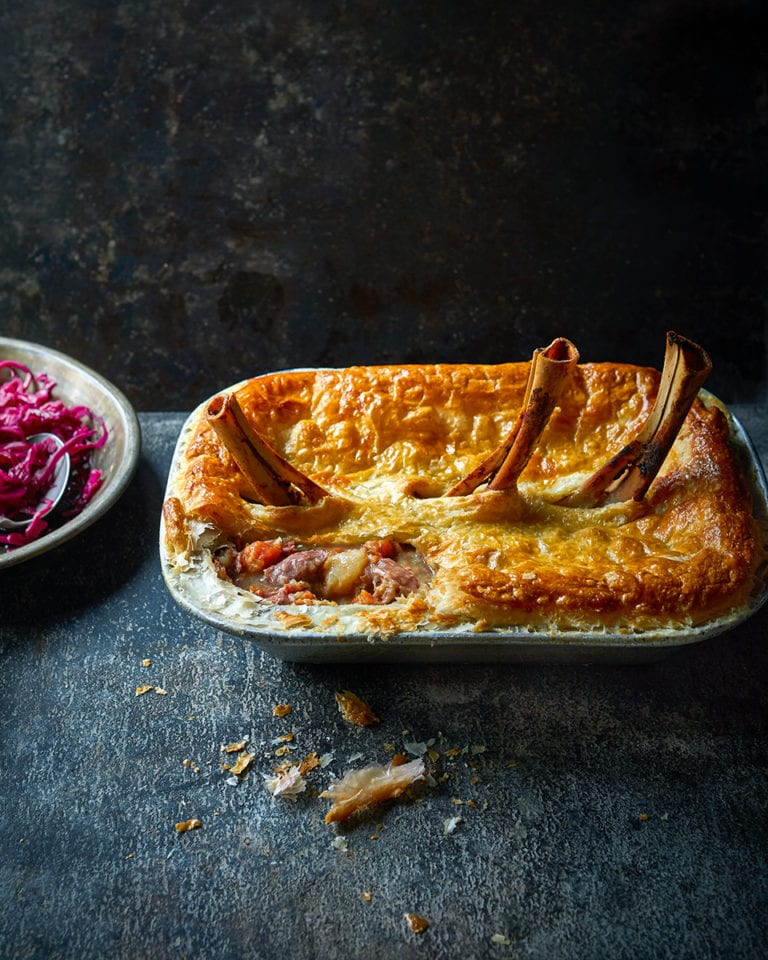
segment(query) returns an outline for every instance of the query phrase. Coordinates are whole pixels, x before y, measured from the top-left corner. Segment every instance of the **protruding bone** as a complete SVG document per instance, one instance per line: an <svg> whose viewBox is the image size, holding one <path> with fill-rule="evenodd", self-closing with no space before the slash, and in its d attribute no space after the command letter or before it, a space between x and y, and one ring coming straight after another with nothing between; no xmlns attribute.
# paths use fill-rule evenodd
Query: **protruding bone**
<svg viewBox="0 0 768 960"><path fill-rule="evenodd" d="M648 419L638 436L599 469L577 490L559 502L564 505L590 507L611 503L642 499L659 471L702 385L711 370L711 361L704 349L692 341L669 330L667 337L664 364L657 397Z"/></svg>
<svg viewBox="0 0 768 960"><path fill-rule="evenodd" d="M447 492L445 496L463 496L471 493L479 486L488 480L488 489L501 490L514 486L527 463L578 361L579 355L575 345L565 338L557 338L548 347L536 349L533 354L521 410L513 428L504 440L482 463Z"/></svg>
<svg viewBox="0 0 768 960"><path fill-rule="evenodd" d="M211 400L206 411L206 419L229 452L252 487L257 499L265 505L284 506L300 502L302 496L312 504L329 495L325 490L279 455L257 432L248 421L234 393L218 396Z"/></svg>

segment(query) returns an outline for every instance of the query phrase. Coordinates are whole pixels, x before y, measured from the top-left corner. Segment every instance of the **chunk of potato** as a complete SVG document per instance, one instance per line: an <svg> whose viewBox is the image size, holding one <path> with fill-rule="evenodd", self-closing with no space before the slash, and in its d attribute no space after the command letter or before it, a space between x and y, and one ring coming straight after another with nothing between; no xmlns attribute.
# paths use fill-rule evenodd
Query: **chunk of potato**
<svg viewBox="0 0 768 960"><path fill-rule="evenodd" d="M355 591L356 586L365 569L368 562L368 556L365 548L355 548L330 555L326 562L324 574L325 595L330 599L337 599L347 596L351 596Z"/></svg>

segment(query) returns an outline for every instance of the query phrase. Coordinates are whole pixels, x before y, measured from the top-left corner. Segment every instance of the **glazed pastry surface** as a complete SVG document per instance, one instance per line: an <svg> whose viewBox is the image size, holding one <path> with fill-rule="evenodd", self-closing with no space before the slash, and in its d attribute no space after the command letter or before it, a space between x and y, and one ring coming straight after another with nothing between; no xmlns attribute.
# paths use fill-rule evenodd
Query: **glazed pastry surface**
<svg viewBox="0 0 768 960"><path fill-rule="evenodd" d="M278 373L255 378L232 388L250 423L283 457L330 493L317 503L274 507L252 502L248 483L205 419L205 404L191 417L171 471L163 521L165 561L170 576L196 579L198 598L247 622L252 617L279 629L384 635L405 631L526 629L629 632L680 630L728 616L747 603L762 554L762 537L752 516L750 498L730 446L728 413L703 394L695 401L662 468L643 500L584 509L557 503L638 433L650 412L660 381L655 369L608 363L579 365L515 487L498 492L481 487L468 496L442 496L506 437L521 410L529 363L359 367ZM418 589L385 605L325 601L274 605L223 579L212 559L218 548L274 539L296 541L302 549L352 547L381 538L414 548L432 573Z"/></svg>

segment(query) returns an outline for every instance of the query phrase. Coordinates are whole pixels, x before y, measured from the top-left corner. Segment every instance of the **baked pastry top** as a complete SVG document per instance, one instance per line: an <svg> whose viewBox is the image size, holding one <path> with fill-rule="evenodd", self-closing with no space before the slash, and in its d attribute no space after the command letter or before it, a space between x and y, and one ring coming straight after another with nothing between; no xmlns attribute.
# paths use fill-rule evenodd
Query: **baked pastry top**
<svg viewBox="0 0 768 960"><path fill-rule="evenodd" d="M481 486L467 496L444 496L511 432L523 404L530 363L398 365L283 372L253 378L232 388L247 419L266 442L328 493L315 501L272 506L254 502L253 489L206 418L206 403L191 416L177 448L164 505L162 543L165 576L186 579L198 601L243 623L256 622L269 628L387 636L401 631L500 630L628 632L681 630L734 615L748 603L763 556L763 532L753 518L750 495L729 441L729 415L712 396L699 394L650 488L642 499L589 507L563 505L563 499L637 434L649 416L661 378L655 369L612 363L578 364L516 484L500 491ZM290 559L297 577L270 578L262 544L278 545L272 562ZM402 565L413 574L407 588L382 589L386 563ZM336 562L350 591L316 585ZM363 578L354 586L350 566Z"/></svg>

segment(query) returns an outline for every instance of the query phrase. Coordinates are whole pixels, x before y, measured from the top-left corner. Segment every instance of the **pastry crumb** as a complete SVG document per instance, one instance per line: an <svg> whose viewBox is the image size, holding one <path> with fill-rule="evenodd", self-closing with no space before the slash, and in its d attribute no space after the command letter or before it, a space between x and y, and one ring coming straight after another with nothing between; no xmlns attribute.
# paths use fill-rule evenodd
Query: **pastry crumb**
<svg viewBox="0 0 768 960"><path fill-rule="evenodd" d="M459 824L463 823L463 819L459 816L448 818L443 821L443 829L444 835L449 835L455 832Z"/></svg>
<svg viewBox="0 0 768 960"><path fill-rule="evenodd" d="M246 772L252 764L256 754L248 753L242 753L237 759L230 769L232 774L238 776Z"/></svg>
<svg viewBox="0 0 768 960"><path fill-rule="evenodd" d="M320 794L321 798L333 800L333 804L325 818L326 823L344 820L359 810L384 801L397 798L412 784L425 778L426 773L423 761L416 759L399 766L385 766L373 765L357 770L350 770L339 780L334 781L327 789Z"/></svg>
<svg viewBox="0 0 768 960"><path fill-rule="evenodd" d="M335 698L344 719L356 725L365 727L379 723L380 719L373 711L369 705L356 694L348 690L335 693Z"/></svg>
<svg viewBox="0 0 768 960"><path fill-rule="evenodd" d="M274 777L265 776L265 783L268 790L274 797L284 797L294 800L306 790L306 782L301 773L299 766L293 765L286 769L282 768L276 769Z"/></svg>
<svg viewBox="0 0 768 960"><path fill-rule="evenodd" d="M303 775L313 770L322 764L315 751L314 752L306 756L299 766L300 773Z"/></svg>
<svg viewBox="0 0 768 960"><path fill-rule="evenodd" d="M427 919L417 914L405 912L404 917L411 931L417 934L422 935L429 927L429 923Z"/></svg>
<svg viewBox="0 0 768 960"><path fill-rule="evenodd" d="M192 818L187 820L176 823L175 828L177 833L183 833L200 828L202 824L200 820L196 818Z"/></svg>
<svg viewBox="0 0 768 960"><path fill-rule="evenodd" d="M273 707L272 713L276 717L282 718L289 715L292 711L292 707L288 704L278 704Z"/></svg>
<svg viewBox="0 0 768 960"><path fill-rule="evenodd" d="M139 697L147 693L153 689L153 685L138 685L135 690L135 696Z"/></svg>

